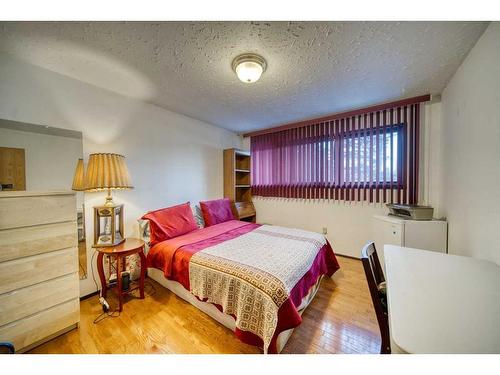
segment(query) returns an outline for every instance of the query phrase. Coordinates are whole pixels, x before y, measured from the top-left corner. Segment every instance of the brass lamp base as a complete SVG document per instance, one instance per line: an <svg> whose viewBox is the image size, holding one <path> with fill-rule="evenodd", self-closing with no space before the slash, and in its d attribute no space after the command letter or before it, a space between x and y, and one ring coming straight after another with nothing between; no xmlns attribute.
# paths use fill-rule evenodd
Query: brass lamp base
<svg viewBox="0 0 500 375"><path fill-rule="evenodd" d="M104 206L111 207L109 206L114 206L114 204L111 194L111 189L108 189L108 194L107 194Z"/></svg>

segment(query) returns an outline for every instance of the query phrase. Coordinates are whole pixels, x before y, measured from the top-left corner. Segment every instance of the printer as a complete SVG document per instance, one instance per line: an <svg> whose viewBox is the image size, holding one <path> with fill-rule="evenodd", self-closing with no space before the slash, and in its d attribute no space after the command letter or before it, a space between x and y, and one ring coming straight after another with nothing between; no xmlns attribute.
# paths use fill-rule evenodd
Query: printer
<svg viewBox="0 0 500 375"><path fill-rule="evenodd" d="M386 204L389 209L389 215L395 216L411 220L432 220L433 216L433 208L429 206L410 205L398 204Z"/></svg>

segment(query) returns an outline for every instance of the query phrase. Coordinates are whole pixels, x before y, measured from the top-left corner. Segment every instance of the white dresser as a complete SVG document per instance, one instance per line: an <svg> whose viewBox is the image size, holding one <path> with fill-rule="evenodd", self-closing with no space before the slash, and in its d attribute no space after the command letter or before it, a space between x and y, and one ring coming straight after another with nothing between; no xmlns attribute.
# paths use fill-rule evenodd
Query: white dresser
<svg viewBox="0 0 500 375"><path fill-rule="evenodd" d="M25 351L47 340L76 327L79 321L79 289L76 208L75 194L71 192L26 192L0 192L0 341L9 341L13 343L17 351Z"/></svg>
<svg viewBox="0 0 500 375"><path fill-rule="evenodd" d="M438 220L419 221L400 218L395 216L381 215L374 215L372 225L372 235L382 267L384 268L384 245L394 245L402 247L406 247L415 248L444 253L447 253L447 222Z"/></svg>

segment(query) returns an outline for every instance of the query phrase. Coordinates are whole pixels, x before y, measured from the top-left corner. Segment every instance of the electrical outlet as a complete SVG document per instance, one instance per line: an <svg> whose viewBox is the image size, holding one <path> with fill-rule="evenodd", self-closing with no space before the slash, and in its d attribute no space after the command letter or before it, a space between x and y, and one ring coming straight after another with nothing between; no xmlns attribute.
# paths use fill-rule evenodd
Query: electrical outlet
<svg viewBox="0 0 500 375"><path fill-rule="evenodd" d="M322 230L322 232L325 236L327 233L327 227L323 227Z"/></svg>

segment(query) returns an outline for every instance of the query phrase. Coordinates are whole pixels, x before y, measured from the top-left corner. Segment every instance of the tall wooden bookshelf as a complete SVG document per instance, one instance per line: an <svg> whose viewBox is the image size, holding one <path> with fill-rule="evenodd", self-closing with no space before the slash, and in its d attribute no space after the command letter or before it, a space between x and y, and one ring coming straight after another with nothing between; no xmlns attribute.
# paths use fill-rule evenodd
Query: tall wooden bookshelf
<svg viewBox="0 0 500 375"><path fill-rule="evenodd" d="M232 148L224 150L224 197L231 199L234 204L233 210L236 216L241 220L255 222L256 214L254 206L252 202L250 172L250 152Z"/></svg>

